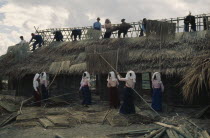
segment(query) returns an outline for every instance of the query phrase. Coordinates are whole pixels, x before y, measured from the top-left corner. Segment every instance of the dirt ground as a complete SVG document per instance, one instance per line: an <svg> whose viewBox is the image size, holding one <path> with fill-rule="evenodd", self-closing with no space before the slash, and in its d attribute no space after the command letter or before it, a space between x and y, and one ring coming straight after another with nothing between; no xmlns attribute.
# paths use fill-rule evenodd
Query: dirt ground
<svg viewBox="0 0 210 138"><path fill-rule="evenodd" d="M107 120L103 123L104 116L106 115L109 110L108 102L104 102L100 101L98 97L94 97L93 104L87 108L80 105L80 102L56 106L51 105L49 106L36 107L32 106L25 106L22 110L22 114L18 116L16 120L5 126L0 128L0 138L53 138L57 136L55 135L65 138L77 137L80 138L97 138L110 137L109 134L117 133L121 132L137 130L161 127L153 123L145 123L145 118L140 117L134 120L139 122L127 121L129 117L125 117L118 114L118 109L112 109L111 112L107 116ZM164 106L165 112L160 113L161 117L161 122L165 122L170 123L174 125L179 125L184 123L185 118L187 118L194 113L199 109L191 108L184 108L166 107ZM58 124L52 127L46 128L43 127L38 120L44 117L46 118L50 116L58 117L60 116L71 117L70 124L68 127L64 127ZM207 130L209 133L210 129L210 119L189 119L193 122L200 127ZM145 112L144 108L141 109L136 107L137 113L143 115ZM0 121L9 113L5 112L1 115ZM5 110L1 109L0 111L2 112ZM110 124L110 120L114 122ZM64 119L64 124L66 123Z"/></svg>

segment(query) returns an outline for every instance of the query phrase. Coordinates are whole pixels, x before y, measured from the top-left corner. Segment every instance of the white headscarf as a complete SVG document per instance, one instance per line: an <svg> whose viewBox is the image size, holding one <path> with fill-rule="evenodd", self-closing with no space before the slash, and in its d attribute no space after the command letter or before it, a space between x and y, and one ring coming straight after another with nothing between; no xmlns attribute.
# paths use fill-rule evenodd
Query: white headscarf
<svg viewBox="0 0 210 138"><path fill-rule="evenodd" d="M36 73L34 77L33 82L37 81L37 79L38 79L40 75L37 73Z"/></svg>
<svg viewBox="0 0 210 138"><path fill-rule="evenodd" d="M83 80L84 79L90 80L90 75L87 71L85 72L84 72L82 76L81 83L80 83L82 86Z"/></svg>
<svg viewBox="0 0 210 138"><path fill-rule="evenodd" d="M46 72L42 72L40 76L40 79L43 80L47 80L47 76Z"/></svg>
<svg viewBox="0 0 210 138"><path fill-rule="evenodd" d="M108 81L111 79L112 81L116 81L117 80L116 77L115 73L112 71L110 72L109 72L107 80ZM110 74L110 75L109 76L109 74ZM111 74L111 77L110 76Z"/></svg>
<svg viewBox="0 0 210 138"><path fill-rule="evenodd" d="M157 79L160 83L161 81L161 76L159 72L155 72L152 77L152 79L153 81L156 75L156 81Z"/></svg>
<svg viewBox="0 0 210 138"><path fill-rule="evenodd" d="M126 79L130 79L134 81L132 82L136 82L136 76L135 72L130 70L131 71L128 71L126 75Z"/></svg>

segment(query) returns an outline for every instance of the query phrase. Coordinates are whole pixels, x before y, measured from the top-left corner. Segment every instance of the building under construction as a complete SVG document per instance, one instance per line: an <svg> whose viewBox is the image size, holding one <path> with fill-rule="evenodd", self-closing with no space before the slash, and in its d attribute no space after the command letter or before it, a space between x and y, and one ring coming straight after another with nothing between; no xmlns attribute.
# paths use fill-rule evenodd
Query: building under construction
<svg viewBox="0 0 210 138"><path fill-rule="evenodd" d="M10 50L0 58L0 76L9 83L7 89L16 96L26 96L30 97L33 93L32 81L35 73L39 73L44 71L48 73L51 84L49 89L51 96L59 95L69 93L73 95L79 95L76 93L80 86L81 77L83 72L87 71L91 73L93 83L94 83L92 90L95 94L100 95L101 100L108 100L107 83L107 74L114 69L118 71L123 77L128 70L133 70L137 76L135 89L144 97L150 97L151 93L151 73L158 71L161 72L163 82L165 87L164 102L168 105L176 106L199 105L208 105L210 98L209 84L209 66L210 44L210 21L208 21L209 15L196 15L197 32L183 32L183 18L178 18L166 20L147 20L150 25L147 29L147 35L142 37L138 37L141 29L140 22L130 24L134 27L130 29L127 38L116 38L115 31L110 39L102 39L103 33L100 39L91 39L88 35L88 30L91 27L82 27L82 40L78 41L72 41L70 37L71 31L76 28L62 28L39 30L35 33L41 34L44 39L46 45L40 48L36 49L33 53L22 50L22 53L16 49ZM54 35L50 32L60 30L64 36L64 42L52 42ZM192 71L196 60L203 59L195 65L197 66L201 65L199 63L205 60L205 67L197 69L191 77L188 73ZM202 74L204 68L205 72L204 76L208 76L202 82L198 79L203 79L202 76L197 76L194 74ZM199 83L186 83L196 78ZM207 19L207 26L204 31L204 18ZM119 90L123 89L123 84L120 84ZM186 100L193 94L190 102ZM29 50L31 46L25 45ZM190 88L194 88L193 92Z"/></svg>

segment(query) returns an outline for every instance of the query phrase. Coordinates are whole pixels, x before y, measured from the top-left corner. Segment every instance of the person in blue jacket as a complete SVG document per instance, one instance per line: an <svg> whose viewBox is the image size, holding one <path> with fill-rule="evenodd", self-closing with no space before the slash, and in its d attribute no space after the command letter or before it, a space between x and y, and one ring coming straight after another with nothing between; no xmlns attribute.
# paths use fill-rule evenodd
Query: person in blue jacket
<svg viewBox="0 0 210 138"><path fill-rule="evenodd" d="M97 20L98 21L93 24L93 29L101 31L101 27L100 18L98 16Z"/></svg>
<svg viewBox="0 0 210 138"><path fill-rule="evenodd" d="M30 44L34 38L35 42L33 43L33 47L32 51L34 51L36 49L36 45L39 44L39 47L41 47L43 43L43 40L41 35L35 35L33 32L31 35L32 37L29 43Z"/></svg>

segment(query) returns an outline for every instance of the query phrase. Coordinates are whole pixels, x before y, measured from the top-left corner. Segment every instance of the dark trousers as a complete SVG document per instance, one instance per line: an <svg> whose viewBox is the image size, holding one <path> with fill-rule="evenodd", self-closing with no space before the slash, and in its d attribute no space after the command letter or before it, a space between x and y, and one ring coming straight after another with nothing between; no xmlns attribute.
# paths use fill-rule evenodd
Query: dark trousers
<svg viewBox="0 0 210 138"><path fill-rule="evenodd" d="M63 41L63 38L56 38L56 41Z"/></svg>
<svg viewBox="0 0 210 138"><path fill-rule="evenodd" d="M35 101L33 102L37 102L34 104L37 106L41 106L41 95L39 91L40 90L36 91L38 92L34 91L34 97Z"/></svg>
<svg viewBox="0 0 210 138"><path fill-rule="evenodd" d="M38 43L40 48L42 46L42 42L35 41L33 44L33 52L36 48L36 46Z"/></svg>
<svg viewBox="0 0 210 138"><path fill-rule="evenodd" d="M192 24L191 26L191 30L196 31L196 24Z"/></svg>
<svg viewBox="0 0 210 138"><path fill-rule="evenodd" d="M184 32L189 32L189 24L184 24Z"/></svg>
<svg viewBox="0 0 210 138"><path fill-rule="evenodd" d="M162 95L161 88L153 88L152 103L152 108L157 111L162 111Z"/></svg>
<svg viewBox="0 0 210 138"><path fill-rule="evenodd" d="M109 98L110 102L110 107L118 108L120 104L120 102L118 92L118 88L116 87L110 87L109 90L109 96L110 100Z"/></svg>
<svg viewBox="0 0 210 138"><path fill-rule="evenodd" d="M122 32L123 34L123 38L125 38L126 33L127 35L128 30L119 30L118 33L118 38L120 38L121 34Z"/></svg>
<svg viewBox="0 0 210 138"><path fill-rule="evenodd" d="M91 103L91 93L88 86L83 86L81 90L83 95L83 100L82 104L85 105L90 105Z"/></svg>
<svg viewBox="0 0 210 138"><path fill-rule="evenodd" d="M143 36L143 29L141 29L139 37Z"/></svg>
<svg viewBox="0 0 210 138"><path fill-rule="evenodd" d="M81 39L81 35L76 34L72 34L74 35L71 35L71 37L74 36L74 41L78 40L77 39L77 37L78 35L80 40Z"/></svg>
<svg viewBox="0 0 210 138"><path fill-rule="evenodd" d="M120 113L125 114L133 114L137 111L135 111L134 100L133 93L134 93L132 89L127 87L124 89L123 98L123 103L120 108Z"/></svg>
<svg viewBox="0 0 210 138"><path fill-rule="evenodd" d="M49 95L48 94L47 87L46 89L45 85L42 84L41 87L42 97L43 101L44 99L48 99Z"/></svg>
<svg viewBox="0 0 210 138"><path fill-rule="evenodd" d="M104 38L110 38L112 33L111 31L106 31L104 35Z"/></svg>

